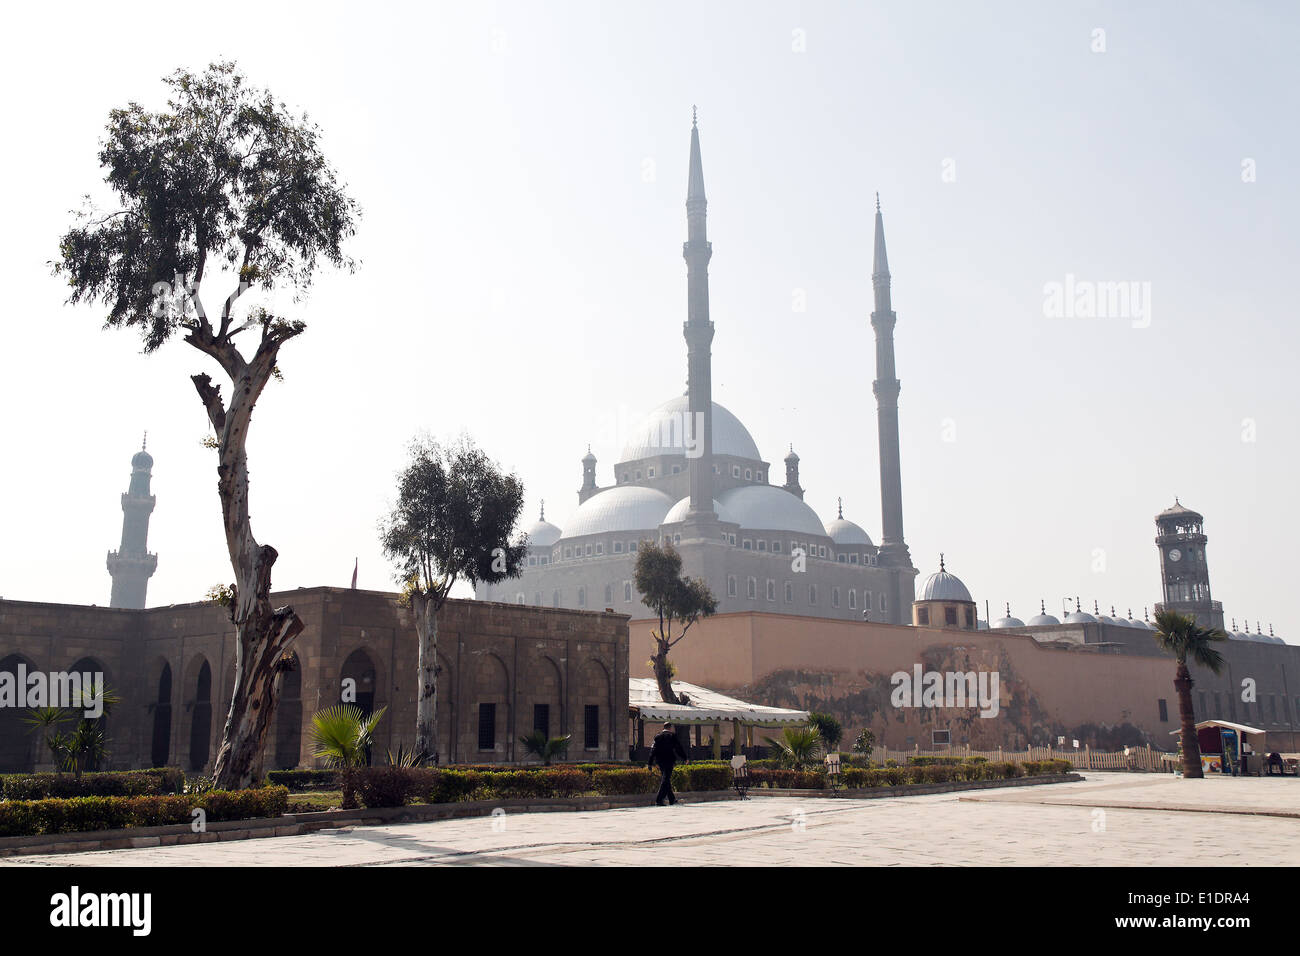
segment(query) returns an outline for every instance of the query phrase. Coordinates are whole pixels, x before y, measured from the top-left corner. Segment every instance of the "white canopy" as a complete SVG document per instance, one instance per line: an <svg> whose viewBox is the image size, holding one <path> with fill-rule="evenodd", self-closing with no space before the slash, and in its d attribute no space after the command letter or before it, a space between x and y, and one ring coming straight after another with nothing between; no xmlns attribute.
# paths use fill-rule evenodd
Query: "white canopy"
<svg viewBox="0 0 1300 956"><path fill-rule="evenodd" d="M1230 721L1214 719L1202 721L1195 724L1195 728L1198 730L1213 726L1224 727L1238 731L1239 733L1254 734L1265 734L1266 731ZM1171 735L1178 735L1181 731L1176 730L1171 732Z"/></svg>
<svg viewBox="0 0 1300 956"><path fill-rule="evenodd" d="M634 715L644 720L659 720L687 724L715 724L721 721L741 721L746 724L765 726L781 726L807 723L809 712L754 704L732 698L706 688L680 681L672 681L673 691L680 695L684 693L690 703L685 705L664 704L654 678L629 678L629 706Z"/></svg>

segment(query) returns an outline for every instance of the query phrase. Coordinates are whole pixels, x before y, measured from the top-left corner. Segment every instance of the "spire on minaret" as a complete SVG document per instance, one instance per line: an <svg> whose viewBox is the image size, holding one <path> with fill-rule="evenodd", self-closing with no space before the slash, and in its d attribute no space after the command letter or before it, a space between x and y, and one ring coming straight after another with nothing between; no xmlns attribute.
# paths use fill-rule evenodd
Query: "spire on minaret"
<svg viewBox="0 0 1300 956"><path fill-rule="evenodd" d="M132 457L132 471L128 491L120 496L124 518L120 548L107 554L107 564L112 580L110 607L139 609L145 607L148 580L156 570L157 556L146 551L149 520L157 499L150 492L151 471L154 458L146 451L147 431L142 441L142 449Z"/></svg>
<svg viewBox="0 0 1300 956"><path fill-rule="evenodd" d="M583 483L579 493L579 500L580 504L599 491L596 481L596 470L597 458L592 454L590 445L588 445L586 455L582 458L583 472Z"/></svg>
<svg viewBox="0 0 1300 956"><path fill-rule="evenodd" d="M879 560L881 566L911 569L912 565L903 530L898 404L900 384L896 376L893 333L897 318L892 306L882 213L877 207L875 222L875 241L872 276L875 307L871 315L871 324L875 334L876 354L876 377L872 387L877 400L879 456L881 475L882 533ZM900 592L908 590L900 585Z"/></svg>
<svg viewBox="0 0 1300 956"><path fill-rule="evenodd" d="M711 344L715 330L709 315L708 267L711 256L711 244L707 238L707 210L697 118L693 107L693 123L691 132L687 200L688 238L683 247L683 255L687 265L688 313L683 329L688 349L688 421L684 423L694 454L688 456L689 506L686 522L697 526L715 524L717 517L713 509L712 404L711 391ZM717 537L717 528L699 528L702 537Z"/></svg>
<svg viewBox="0 0 1300 956"><path fill-rule="evenodd" d="M786 481L782 487L788 492L803 500L804 496L804 489L800 486L799 473L799 456L795 453L791 444L789 453L784 460L786 468Z"/></svg>

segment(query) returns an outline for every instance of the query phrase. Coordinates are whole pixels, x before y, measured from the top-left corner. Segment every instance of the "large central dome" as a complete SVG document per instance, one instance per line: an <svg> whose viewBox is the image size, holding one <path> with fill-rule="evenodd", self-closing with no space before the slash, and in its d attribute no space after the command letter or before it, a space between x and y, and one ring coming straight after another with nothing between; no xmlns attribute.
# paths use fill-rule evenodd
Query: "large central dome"
<svg viewBox="0 0 1300 956"><path fill-rule="evenodd" d="M633 428L630 439L623 449L619 461L626 462L667 455L685 455L683 428L689 421L688 396L681 395L657 407ZM725 455L756 461L762 460L759 451L751 435L737 417L715 401L712 405L712 450L715 455Z"/></svg>

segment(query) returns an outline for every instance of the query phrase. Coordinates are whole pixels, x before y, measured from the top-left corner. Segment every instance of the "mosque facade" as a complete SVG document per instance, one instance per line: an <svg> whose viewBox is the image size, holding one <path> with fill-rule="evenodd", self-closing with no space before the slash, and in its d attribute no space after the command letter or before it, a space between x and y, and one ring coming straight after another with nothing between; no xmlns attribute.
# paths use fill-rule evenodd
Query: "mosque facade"
<svg viewBox="0 0 1300 956"><path fill-rule="evenodd" d="M527 530L529 549L523 573L518 578L476 588L476 599L553 608L606 609L636 615L644 608L634 582L637 551L642 541L669 542L682 554L684 574L705 580L719 602L719 612L756 611L808 617L910 624L916 574L903 533L897 406L900 387L895 368L891 293L882 214L877 201L872 275L875 305L871 318L876 344L876 394L881 475L882 535L878 545L862 526L844 517L841 505L835 518L825 522L805 501L793 445L784 459L784 482L779 485L747 428L734 413L711 399L711 351L715 328L709 317L707 211L698 126L692 125L686 205L688 236L683 252L687 268L688 306L683 331L687 349L688 389L652 410L635 429L614 465L611 484L597 483L597 461L588 448L577 509L559 526L546 520L545 510Z"/></svg>

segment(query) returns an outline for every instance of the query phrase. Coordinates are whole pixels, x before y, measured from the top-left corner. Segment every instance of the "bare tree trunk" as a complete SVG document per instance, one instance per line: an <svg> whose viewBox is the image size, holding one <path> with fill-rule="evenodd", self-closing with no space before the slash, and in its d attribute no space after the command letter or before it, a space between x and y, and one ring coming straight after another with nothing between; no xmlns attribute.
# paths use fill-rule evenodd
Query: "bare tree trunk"
<svg viewBox="0 0 1300 956"><path fill-rule="evenodd" d="M214 769L215 786L222 789L240 789L252 786L273 720L281 659L287 655L304 625L291 607L272 608L270 600L271 572L278 555L274 548L257 543L251 529L246 441L254 403L273 372L276 352L265 337L251 363L246 363L230 350L219 350L218 358L231 375L234 387L229 411L224 407L219 390L206 374L191 377L218 437L218 487L228 551L236 579L229 613L236 630L235 680L230 705Z"/></svg>
<svg viewBox="0 0 1300 956"><path fill-rule="evenodd" d="M1195 723L1191 691L1193 683L1189 670L1185 662L1179 662L1177 666L1175 685L1178 700L1180 716L1180 735L1184 773L1185 778L1202 778L1201 756Z"/></svg>
<svg viewBox="0 0 1300 956"><path fill-rule="evenodd" d="M656 652L652 657L652 662L654 674L663 703L676 704L680 702L671 687L671 671L668 660L669 645L667 640L656 637Z"/></svg>
<svg viewBox="0 0 1300 956"><path fill-rule="evenodd" d="M412 603L418 639L418 685L415 753L423 760L436 760L437 644L438 629L436 604L417 590L412 595Z"/></svg>

